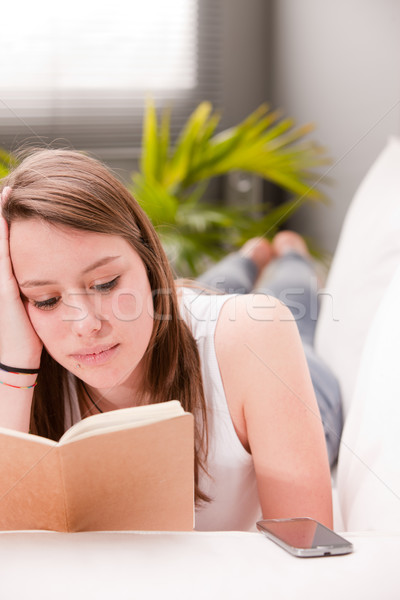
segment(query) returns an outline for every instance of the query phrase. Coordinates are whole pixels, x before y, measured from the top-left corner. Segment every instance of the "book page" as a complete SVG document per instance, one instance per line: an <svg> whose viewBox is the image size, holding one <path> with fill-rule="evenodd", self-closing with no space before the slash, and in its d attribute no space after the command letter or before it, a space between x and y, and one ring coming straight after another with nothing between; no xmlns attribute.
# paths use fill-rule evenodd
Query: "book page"
<svg viewBox="0 0 400 600"><path fill-rule="evenodd" d="M0 435L3 435L24 440L35 443L43 444L49 446L54 446L58 444L55 441L44 437L16 430L0 427Z"/></svg>
<svg viewBox="0 0 400 600"><path fill-rule="evenodd" d="M156 422L172 418L186 413L178 400L174 400L163 403L139 406L116 410L88 417L77 423L64 433L59 442L60 445L71 441L98 434L126 428L138 427L145 424Z"/></svg>

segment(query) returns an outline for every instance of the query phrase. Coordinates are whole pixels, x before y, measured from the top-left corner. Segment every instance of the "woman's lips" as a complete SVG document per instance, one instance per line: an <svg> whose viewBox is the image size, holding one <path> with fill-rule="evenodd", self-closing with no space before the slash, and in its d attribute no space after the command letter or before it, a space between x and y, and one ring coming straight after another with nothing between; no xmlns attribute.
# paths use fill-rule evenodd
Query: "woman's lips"
<svg viewBox="0 0 400 600"><path fill-rule="evenodd" d="M111 360L119 348L119 344L112 345L114 346L97 347L90 349L81 350L77 353L71 354L71 356L75 361L81 365L91 366L95 366L103 364Z"/></svg>

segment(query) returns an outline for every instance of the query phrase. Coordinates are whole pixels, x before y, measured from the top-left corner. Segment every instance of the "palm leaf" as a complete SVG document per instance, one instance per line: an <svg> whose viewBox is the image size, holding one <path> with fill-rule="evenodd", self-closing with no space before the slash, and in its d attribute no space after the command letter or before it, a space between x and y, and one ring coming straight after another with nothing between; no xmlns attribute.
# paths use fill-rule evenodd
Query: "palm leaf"
<svg viewBox="0 0 400 600"><path fill-rule="evenodd" d="M159 175L159 159L160 147L157 128L158 128L156 110L153 102L150 98L147 102L143 126L142 151L140 165L140 169L144 176L149 180L157 180Z"/></svg>
<svg viewBox="0 0 400 600"><path fill-rule="evenodd" d="M12 155L1 149L0 150L0 179L8 175L10 171L10 169L15 167L18 163L17 159Z"/></svg>
<svg viewBox="0 0 400 600"><path fill-rule="evenodd" d="M211 104L207 102L202 102L196 109L190 117L179 138L174 152L171 158L166 177L166 186L173 186L184 179L189 168L196 141L199 134L205 127L212 109Z"/></svg>
<svg viewBox="0 0 400 600"><path fill-rule="evenodd" d="M155 226L164 223L174 223L176 218L176 214L179 202L175 197L170 195L163 185L155 181L149 181L144 177L137 173L133 178L133 184L130 188L132 194L152 221Z"/></svg>
<svg viewBox="0 0 400 600"><path fill-rule="evenodd" d="M170 139L170 126L171 110L168 108L163 111L161 118L158 141L159 146L159 150L158 154L159 158L157 174L160 182L164 182L167 172L167 162L169 157Z"/></svg>
<svg viewBox="0 0 400 600"><path fill-rule="evenodd" d="M148 102L143 127L143 153L139 172L132 176L132 190L154 223L170 256L174 256L174 263L182 272L194 274L203 265L206 257L214 259L250 237L261 235L273 235L284 222L305 200L325 200L318 186L321 167L328 163L326 150L306 138L314 128L309 124L296 126L293 119L283 116L281 110L271 110L267 104L261 105L238 125L216 133L221 116L213 111L210 103L202 102L189 117L175 145L170 144L170 110L162 113L159 128L154 103ZM236 170L252 173L275 184L294 195L293 199L273 209L264 204L259 207L252 206L228 207L203 201L209 180Z"/></svg>

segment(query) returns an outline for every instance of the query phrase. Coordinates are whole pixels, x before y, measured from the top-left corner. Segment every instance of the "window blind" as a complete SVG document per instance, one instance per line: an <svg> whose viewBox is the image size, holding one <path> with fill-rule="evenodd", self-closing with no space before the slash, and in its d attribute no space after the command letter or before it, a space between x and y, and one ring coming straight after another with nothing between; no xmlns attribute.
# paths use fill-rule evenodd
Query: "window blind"
<svg viewBox="0 0 400 600"><path fill-rule="evenodd" d="M200 100L206 99L217 105L220 97L220 0L112 0L71 0L63 5L45 0L12 4L4 8L6 15L0 41L0 146L12 151L23 143L36 144L71 145L76 148L98 150L105 155L136 156L141 143L142 119L146 97L151 94L158 107L171 106L173 110L171 128L174 136Z"/></svg>

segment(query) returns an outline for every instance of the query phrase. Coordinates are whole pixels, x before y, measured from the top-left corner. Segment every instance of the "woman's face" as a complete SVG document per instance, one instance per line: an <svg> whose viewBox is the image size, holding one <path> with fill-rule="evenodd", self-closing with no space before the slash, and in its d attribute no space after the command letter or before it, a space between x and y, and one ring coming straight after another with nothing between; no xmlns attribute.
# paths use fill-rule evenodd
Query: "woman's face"
<svg viewBox="0 0 400 600"><path fill-rule="evenodd" d="M112 391L121 385L134 388L142 374L144 354L148 346L153 327L153 305L151 289L144 264L132 247L121 237L75 230L67 227L51 225L35 219L15 221L10 229L10 250L13 267L31 323L48 352L57 362L94 388Z"/></svg>

